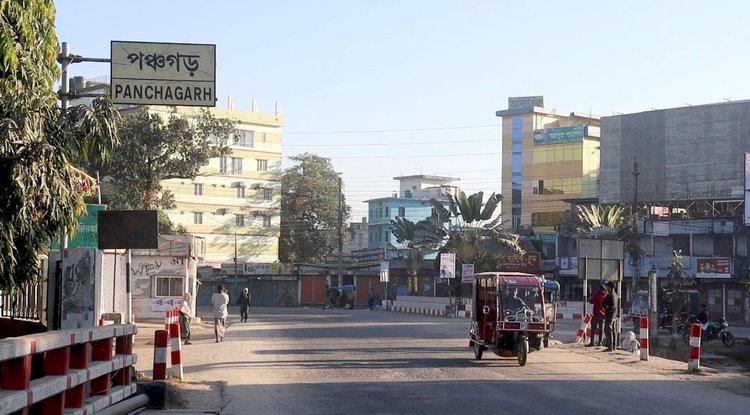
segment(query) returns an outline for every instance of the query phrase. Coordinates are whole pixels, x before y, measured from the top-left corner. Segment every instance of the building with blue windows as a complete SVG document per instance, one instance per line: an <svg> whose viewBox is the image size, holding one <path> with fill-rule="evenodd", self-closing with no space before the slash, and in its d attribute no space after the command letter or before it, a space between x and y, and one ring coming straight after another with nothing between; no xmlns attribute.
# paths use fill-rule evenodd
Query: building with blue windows
<svg viewBox="0 0 750 415"><path fill-rule="evenodd" d="M415 223L432 215L432 206L429 200L433 198L447 202L446 194L455 194L458 188L453 184L460 179L451 177L423 175L393 177L400 183L398 192L394 192L391 196L367 200L369 216L368 233L368 245L369 249L378 248L386 249L386 258L398 258L405 246L397 243L391 231L390 221L398 217L403 217Z"/></svg>

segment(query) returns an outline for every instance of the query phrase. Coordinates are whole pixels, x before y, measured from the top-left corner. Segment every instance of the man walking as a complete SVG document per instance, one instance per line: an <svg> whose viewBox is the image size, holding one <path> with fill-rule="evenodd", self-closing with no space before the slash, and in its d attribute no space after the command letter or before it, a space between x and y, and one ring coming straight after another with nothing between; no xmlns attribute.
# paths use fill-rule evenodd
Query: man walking
<svg viewBox="0 0 750 415"><path fill-rule="evenodd" d="M601 346L603 337L603 327L606 314L603 303L608 294L605 284L601 284L598 291L592 295L589 301L593 306L592 316L591 337L589 344L585 347ZM595 338L598 333L599 341L595 343Z"/></svg>
<svg viewBox="0 0 750 415"><path fill-rule="evenodd" d="M607 295L603 302L603 306L605 313L604 323L605 345L607 347L604 351L610 352L615 350L616 346L615 330L616 322L616 318L618 311L619 298L614 289L616 284L612 281L608 281L606 284Z"/></svg>

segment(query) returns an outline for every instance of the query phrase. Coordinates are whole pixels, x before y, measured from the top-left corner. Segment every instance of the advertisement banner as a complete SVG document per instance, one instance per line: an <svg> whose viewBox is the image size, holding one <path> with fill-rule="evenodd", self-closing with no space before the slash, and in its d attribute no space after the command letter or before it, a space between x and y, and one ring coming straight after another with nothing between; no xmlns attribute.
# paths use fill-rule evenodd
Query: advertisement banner
<svg viewBox="0 0 750 415"><path fill-rule="evenodd" d="M473 283L474 281L474 264L462 264L462 283Z"/></svg>
<svg viewBox="0 0 750 415"><path fill-rule="evenodd" d="M586 135L586 126L573 126L571 127L563 127L544 129L534 131L534 144L550 144L574 142L579 142L583 140Z"/></svg>
<svg viewBox="0 0 750 415"><path fill-rule="evenodd" d="M697 269L696 278L731 278L731 258L727 257L712 257L710 258L697 258Z"/></svg>
<svg viewBox="0 0 750 415"><path fill-rule="evenodd" d="M558 257L559 264L558 265L559 275L564 276L578 276L578 257Z"/></svg>
<svg viewBox="0 0 750 415"><path fill-rule="evenodd" d="M389 261L380 261L380 282L385 282L385 283L389 282Z"/></svg>
<svg viewBox="0 0 750 415"><path fill-rule="evenodd" d="M455 253L440 253L440 278L453 278L455 274Z"/></svg>

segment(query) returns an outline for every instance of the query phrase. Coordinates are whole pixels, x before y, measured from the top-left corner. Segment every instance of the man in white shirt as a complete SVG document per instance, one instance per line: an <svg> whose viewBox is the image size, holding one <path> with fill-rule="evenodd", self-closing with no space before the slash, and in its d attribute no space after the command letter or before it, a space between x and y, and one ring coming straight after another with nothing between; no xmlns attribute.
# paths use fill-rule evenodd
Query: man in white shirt
<svg viewBox="0 0 750 415"><path fill-rule="evenodd" d="M211 298L211 302L214 308L214 322L216 341L217 343L224 340L224 337L226 325L226 319L228 315L228 311L227 310L229 302L229 295L225 292L223 284L219 284L216 291Z"/></svg>

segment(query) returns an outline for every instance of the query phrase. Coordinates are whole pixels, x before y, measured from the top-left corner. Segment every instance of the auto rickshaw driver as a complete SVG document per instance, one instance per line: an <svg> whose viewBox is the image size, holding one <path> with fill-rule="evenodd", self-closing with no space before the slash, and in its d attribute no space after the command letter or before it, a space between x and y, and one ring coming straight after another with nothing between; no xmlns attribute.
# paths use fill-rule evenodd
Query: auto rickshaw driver
<svg viewBox="0 0 750 415"><path fill-rule="evenodd" d="M508 297L506 301L506 309L510 309L513 313L517 313L521 311L525 308L529 308L525 302L520 298L518 296L518 288L513 287L508 290Z"/></svg>

